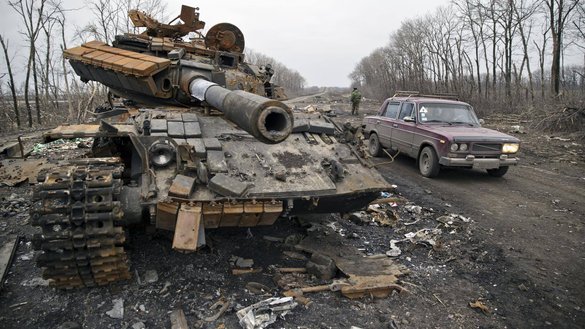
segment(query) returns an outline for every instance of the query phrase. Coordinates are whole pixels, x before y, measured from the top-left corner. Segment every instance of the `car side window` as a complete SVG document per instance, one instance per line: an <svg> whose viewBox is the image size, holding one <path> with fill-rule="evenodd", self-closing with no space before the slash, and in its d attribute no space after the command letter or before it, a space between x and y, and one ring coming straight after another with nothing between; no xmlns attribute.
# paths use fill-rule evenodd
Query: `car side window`
<svg viewBox="0 0 585 329"><path fill-rule="evenodd" d="M398 113L399 105L399 103L397 102L389 102L385 110L384 116L390 118L395 119Z"/></svg>
<svg viewBox="0 0 585 329"><path fill-rule="evenodd" d="M409 116L414 117L413 114L414 104L412 103L403 103L400 112L399 119L402 120L406 117Z"/></svg>

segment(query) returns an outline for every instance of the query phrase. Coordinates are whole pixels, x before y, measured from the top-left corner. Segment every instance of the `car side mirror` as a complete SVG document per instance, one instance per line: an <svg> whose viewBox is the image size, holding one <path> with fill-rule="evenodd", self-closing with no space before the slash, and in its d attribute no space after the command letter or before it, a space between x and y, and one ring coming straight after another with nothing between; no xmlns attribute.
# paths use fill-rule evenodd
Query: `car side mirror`
<svg viewBox="0 0 585 329"><path fill-rule="evenodd" d="M479 119L479 123L482 125L485 124L485 120L483 119Z"/></svg>
<svg viewBox="0 0 585 329"><path fill-rule="evenodd" d="M407 116L402 119L406 122L414 122L416 121L414 117L408 116Z"/></svg>

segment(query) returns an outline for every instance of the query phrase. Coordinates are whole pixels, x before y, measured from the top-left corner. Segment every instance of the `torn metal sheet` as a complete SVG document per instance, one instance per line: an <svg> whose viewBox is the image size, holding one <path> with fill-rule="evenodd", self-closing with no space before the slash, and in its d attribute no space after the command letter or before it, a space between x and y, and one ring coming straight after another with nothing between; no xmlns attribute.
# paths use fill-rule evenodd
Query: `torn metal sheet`
<svg viewBox="0 0 585 329"><path fill-rule="evenodd" d="M393 275L397 277L407 274L409 272L406 267L397 263L393 260L388 258L375 259L365 258L363 254L353 246L346 245L334 234L315 236L311 235L302 240L295 248L310 253L319 253L328 256L334 260L338 269L348 276L366 276Z"/></svg>
<svg viewBox="0 0 585 329"><path fill-rule="evenodd" d="M408 239L411 243L434 247L437 243L437 238L443 231L439 229L435 229L425 228L415 232L410 232L405 234L406 239Z"/></svg>
<svg viewBox="0 0 585 329"><path fill-rule="evenodd" d="M52 169L60 165L57 163L50 163L45 159L6 159L0 161L0 185L4 185L12 187L27 182L31 184L35 183L40 171Z"/></svg>
<svg viewBox="0 0 585 329"><path fill-rule="evenodd" d="M293 297L283 297L281 298L270 298L244 308L240 310L236 313L238 317L241 327L247 329L260 329L268 327L272 323L276 322L279 317L282 318L298 305L293 299Z"/></svg>

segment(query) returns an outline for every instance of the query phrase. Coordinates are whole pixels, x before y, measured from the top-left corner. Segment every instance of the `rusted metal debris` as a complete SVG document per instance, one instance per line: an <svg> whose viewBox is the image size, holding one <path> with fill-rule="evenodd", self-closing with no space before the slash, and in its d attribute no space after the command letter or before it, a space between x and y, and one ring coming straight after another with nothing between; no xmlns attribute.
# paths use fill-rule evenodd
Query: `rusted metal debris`
<svg viewBox="0 0 585 329"><path fill-rule="evenodd" d="M21 238L18 236L8 236L8 241L3 244L0 248L0 291L4 283L5 278L9 270L12 263L18 242Z"/></svg>

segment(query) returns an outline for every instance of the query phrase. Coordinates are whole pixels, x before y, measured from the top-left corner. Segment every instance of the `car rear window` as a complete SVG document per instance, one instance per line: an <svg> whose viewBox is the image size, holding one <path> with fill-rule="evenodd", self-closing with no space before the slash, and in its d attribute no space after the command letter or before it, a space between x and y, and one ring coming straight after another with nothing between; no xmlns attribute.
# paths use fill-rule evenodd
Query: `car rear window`
<svg viewBox="0 0 585 329"><path fill-rule="evenodd" d="M396 118L397 114L398 114L399 104L398 102L389 102L387 106L383 115L386 117L391 118Z"/></svg>

